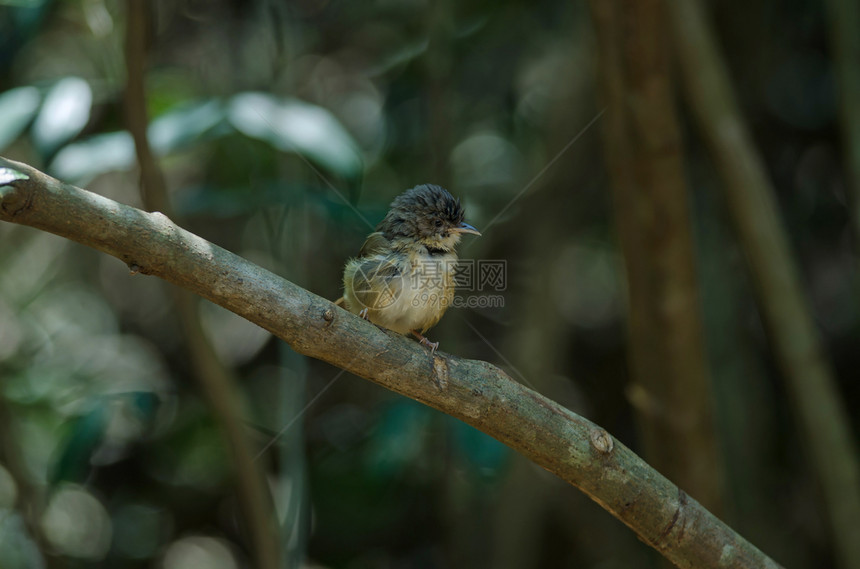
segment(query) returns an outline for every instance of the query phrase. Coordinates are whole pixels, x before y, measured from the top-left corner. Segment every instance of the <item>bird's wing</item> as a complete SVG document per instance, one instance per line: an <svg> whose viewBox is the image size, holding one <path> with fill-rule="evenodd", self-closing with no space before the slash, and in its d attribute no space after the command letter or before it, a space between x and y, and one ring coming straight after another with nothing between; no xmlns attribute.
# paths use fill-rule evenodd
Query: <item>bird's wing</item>
<svg viewBox="0 0 860 569"><path fill-rule="evenodd" d="M355 259L351 268L352 290L357 300L365 307L372 309L383 309L391 305L399 296L403 287L402 270L391 256L375 255L371 257Z"/></svg>
<svg viewBox="0 0 860 569"><path fill-rule="evenodd" d="M374 232L369 235L360 250L358 256L359 258L370 257L376 254L388 252L389 248L389 240L380 232Z"/></svg>

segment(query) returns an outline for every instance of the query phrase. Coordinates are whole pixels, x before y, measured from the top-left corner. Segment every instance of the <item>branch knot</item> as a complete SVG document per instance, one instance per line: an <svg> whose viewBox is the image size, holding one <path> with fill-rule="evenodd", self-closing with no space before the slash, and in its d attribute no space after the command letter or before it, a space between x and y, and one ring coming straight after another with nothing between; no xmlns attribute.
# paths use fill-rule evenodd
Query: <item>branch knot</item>
<svg viewBox="0 0 860 569"><path fill-rule="evenodd" d="M591 431L590 436L590 441L593 447L601 454L610 454L614 447L614 443L610 434L603 429L596 428Z"/></svg>

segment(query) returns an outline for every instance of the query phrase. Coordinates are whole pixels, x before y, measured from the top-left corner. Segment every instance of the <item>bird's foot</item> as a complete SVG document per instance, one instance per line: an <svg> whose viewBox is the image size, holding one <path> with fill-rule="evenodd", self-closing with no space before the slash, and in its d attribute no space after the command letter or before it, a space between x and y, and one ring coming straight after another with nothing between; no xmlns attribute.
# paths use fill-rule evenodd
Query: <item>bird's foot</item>
<svg viewBox="0 0 860 569"><path fill-rule="evenodd" d="M365 320L369 320L368 311L369 313L369 309L370 308L366 307L365 308L361 310L358 314L361 318Z"/></svg>
<svg viewBox="0 0 860 569"><path fill-rule="evenodd" d="M427 338L421 334L418 330L412 330L411 332L419 341L419 343L429 348L430 348L431 354L435 354L439 346L439 342L432 342Z"/></svg>

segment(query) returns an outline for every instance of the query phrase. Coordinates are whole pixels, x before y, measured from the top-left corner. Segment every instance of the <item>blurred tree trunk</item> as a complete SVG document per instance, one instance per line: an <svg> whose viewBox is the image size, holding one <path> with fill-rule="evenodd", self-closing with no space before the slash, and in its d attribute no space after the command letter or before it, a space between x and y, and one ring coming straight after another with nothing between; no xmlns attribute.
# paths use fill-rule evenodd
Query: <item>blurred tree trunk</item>
<svg viewBox="0 0 860 569"><path fill-rule="evenodd" d="M855 256L860 257L860 31L860 4L855 0L829 0L825 2L829 18L829 34L833 61L838 81L839 100L845 175L850 217L855 240Z"/></svg>
<svg viewBox="0 0 860 569"><path fill-rule="evenodd" d="M699 218L695 227L700 248L700 279L705 330L717 330L721 333L707 335L717 413L717 427L720 434L726 467L727 511L725 518L731 520L739 532L771 553L775 559L791 560L794 567L815 567L815 551L810 545L809 526L815 524L812 516L797 524L794 531L808 539L786 539L785 520L795 515L801 499L812 498L811 492L801 492L789 499L775 501L774 496L779 494L778 485L787 483L786 468L794 459L781 454L785 444L781 438L779 421L782 414L775 402L779 400L779 387L771 381L767 363L758 355L761 342L759 327L750 325L750 315L755 313L754 299L750 297L742 260L735 249L726 245L733 242L732 229L725 224L725 206L716 192L719 184L703 155L688 162L690 172L699 172L702 177L689 183L699 190L695 195L698 209L717 213Z"/></svg>
<svg viewBox="0 0 860 569"><path fill-rule="evenodd" d="M213 345L206 335L200 318L199 299L185 290L171 287L175 311L182 330L191 367L203 393L223 434L233 462L239 503L247 525L248 538L258 567L262 569L277 569L281 566L278 533L271 497L260 465L255 463L248 438L240 418L242 414L241 399L236 377L217 354ZM152 7L143 0L129 2L126 29L125 57L127 80L124 101L126 125L133 139L140 172L140 187L142 200L147 210L160 212L176 220L169 197L166 179L153 153L148 136L145 78L148 41Z"/></svg>
<svg viewBox="0 0 860 569"><path fill-rule="evenodd" d="M563 548L568 550L569 559L587 560L586 564L611 563L617 566L637 567L648 561L648 550L634 543L620 525L594 512L593 506L579 496L561 497L559 485L533 464L514 454L501 493L506 498L498 503L494 527L494 557L490 566L496 569L523 569L541 566L553 552L544 551L549 543L546 536L552 523L559 523L558 532L566 537ZM572 393L571 380L557 375L571 342L571 330L559 309L558 293L553 277L558 269L559 245L569 239L570 229L564 223L569 217L569 209L548 205L564 203L564 196L550 194L537 202L524 226L534 228L523 236L526 246L524 258L529 260L524 273L531 276L521 294L511 296L521 299L517 306L516 326L511 329L501 350L502 354L510 354L513 363L507 362L511 376L577 412L584 402ZM570 192L562 176L553 176L559 180L548 187ZM568 167L564 175L579 177ZM585 123L589 117L581 117Z"/></svg>
<svg viewBox="0 0 860 569"><path fill-rule="evenodd" d="M811 460L823 490L838 559L843 567L860 568L860 469L846 411L841 401L831 368L801 287L799 275L790 251L787 233L781 221L771 185L764 166L736 103L728 72L699 2L671 0L667 4L670 8L686 94L724 183L725 194L741 247L745 253L761 311L777 360L783 371Z"/></svg>
<svg viewBox="0 0 860 569"><path fill-rule="evenodd" d="M722 512L722 463L715 434L709 378L706 365L694 255L678 124L675 111L666 40L668 31L661 0L591 0L591 5L597 33L602 92L607 108L603 131L618 232L625 261L629 291L629 340L633 375L628 395L637 412L647 458L655 467L713 512Z"/></svg>
<svg viewBox="0 0 860 569"><path fill-rule="evenodd" d="M305 431L303 417L308 405L308 360L285 344L278 344L278 365L273 371L273 381L277 383L279 404L266 411L274 413L270 423L278 434L272 442L277 462L276 479L282 494L274 498L280 525L281 569L299 569L305 566L311 522L309 485L305 447ZM301 200L297 203L260 210L262 239L271 255L289 273L289 277L299 282L308 282L305 258L309 255L310 243L319 238L315 233L320 226L312 221L307 201Z"/></svg>
<svg viewBox="0 0 860 569"><path fill-rule="evenodd" d="M511 376L520 382L542 393L552 393L556 400L562 401L554 374L560 363L560 356L568 342L568 334L550 286L558 252L557 244L565 238L557 230L565 227L550 221L561 213L558 208L549 208L545 212L545 207L529 208L531 222L522 225L535 228L523 235L526 264L522 272L530 276L518 299L517 316L512 320L517 323L506 336L500 353L511 356L512 362L505 361ZM491 566L500 569L516 569L540 566L543 536L546 532L550 512L558 501L554 481L542 480L533 465L516 457L511 457L511 470L506 478L502 492L506 499L499 502L494 525L494 558Z"/></svg>
<svg viewBox="0 0 860 569"><path fill-rule="evenodd" d="M423 153L426 158L422 172L414 172L425 181L451 188L450 154L454 144L452 123L457 120L452 114L457 105L449 84L452 66L452 41L456 33L451 18L453 8L449 1L426 3L424 15L428 45L421 70L427 136L423 144ZM445 417L433 416L431 420L432 445L434 453L438 453L444 473L437 476L434 492L441 497L436 514L444 528L444 563L454 567L479 565L485 554L484 548L486 525L479 522L480 516L464 515L466 511L477 512L483 510L485 498L471 485L461 479L458 462L452 450L448 435L450 429ZM443 345L460 345L465 331L462 327L448 327L445 332ZM438 327L434 333L440 334Z"/></svg>
<svg viewBox="0 0 860 569"><path fill-rule="evenodd" d="M451 42L456 33L451 21L452 7L448 1L436 1L428 4L425 14L429 42L423 69L424 86L426 91L427 127L428 136L427 149L429 176L427 181L448 188L451 182L449 157L454 142L452 125L456 120L457 101L451 96L452 51Z"/></svg>

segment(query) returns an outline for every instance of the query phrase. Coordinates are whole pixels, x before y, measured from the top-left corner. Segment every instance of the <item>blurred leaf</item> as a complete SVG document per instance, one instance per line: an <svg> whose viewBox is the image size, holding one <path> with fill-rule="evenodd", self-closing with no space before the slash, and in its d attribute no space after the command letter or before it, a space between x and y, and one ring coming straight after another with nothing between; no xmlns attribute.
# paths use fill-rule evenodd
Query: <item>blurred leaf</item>
<svg viewBox="0 0 860 569"><path fill-rule="evenodd" d="M135 161L135 152L134 145L131 135L125 131L109 133L97 135L83 141L68 145L58 152L48 169L52 175L71 182L84 183L96 176L110 171L125 170L131 167Z"/></svg>
<svg viewBox="0 0 860 569"><path fill-rule="evenodd" d="M53 492L40 518L40 525L46 543L50 544L51 550L67 557L77 558L79 563L71 563L72 566L87 567L86 561L96 562L104 558L111 545L112 527L110 516L104 504L96 497L94 493L81 485L71 484L63 484Z"/></svg>
<svg viewBox="0 0 860 569"><path fill-rule="evenodd" d="M224 484L229 478L230 466L229 457L221 431L214 423L210 414L199 402L193 402L183 407L178 421L159 440L147 464L148 469L157 478L169 484L194 489L198 491L210 491Z"/></svg>
<svg viewBox="0 0 860 569"><path fill-rule="evenodd" d="M262 140L282 150L293 152L314 161L341 177L354 180L360 176L362 163L355 144L350 136L330 113L319 107L296 101L280 101L270 96L259 94L245 94L234 97L226 113L231 123L245 135ZM122 131L98 135L67 146L58 152L50 166L51 172L58 177L79 182L87 181L98 175L111 171L129 169L135 162L134 143L129 133ZM188 105L170 112L154 120L149 127L150 142L156 155L164 156L187 147L209 135L225 134L233 130L218 131L219 126L226 127L224 106L216 99Z"/></svg>
<svg viewBox="0 0 860 569"><path fill-rule="evenodd" d="M186 147L195 142L225 120L225 108L219 100L207 100L209 101L196 102L181 106L153 120L148 129L149 140L154 152L158 155L163 156Z"/></svg>
<svg viewBox="0 0 860 569"><path fill-rule="evenodd" d="M266 141L283 151L295 153L348 180L355 180L360 177L363 167L357 144L336 118L328 111L320 107L294 99L281 99L262 93L243 93L233 97L228 113L229 120L236 129L248 136Z"/></svg>
<svg viewBox="0 0 860 569"><path fill-rule="evenodd" d="M6 6L0 13L0 26L3 30L0 34L0 66L6 69L12 66L21 50L30 47L30 42L39 32L44 19L49 13L55 0L1 0L0 6Z"/></svg>
<svg viewBox="0 0 860 569"><path fill-rule="evenodd" d="M35 144L44 154L49 155L56 151L61 145L75 137L82 130L89 120L92 101L92 92L88 83L83 79L76 77L67 77L57 82L46 95L42 108L33 125L32 132Z"/></svg>
<svg viewBox="0 0 860 569"><path fill-rule="evenodd" d="M463 422L452 418L450 421L456 447L460 454L479 474L488 475L496 474L505 463L510 453L510 449L495 439Z"/></svg>
<svg viewBox="0 0 860 569"><path fill-rule="evenodd" d="M144 419L148 421L153 420L162 400L155 393L144 391L136 391L119 394L120 396L128 398L133 409Z"/></svg>
<svg viewBox="0 0 860 569"><path fill-rule="evenodd" d="M836 116L836 90L830 61L825 57L811 50L807 52L794 52L780 64L776 65L768 78L765 100L770 111L785 122L796 128L816 130L826 127Z"/></svg>
<svg viewBox="0 0 860 569"><path fill-rule="evenodd" d="M412 462L422 451L425 445L425 436L430 415L429 408L407 400L398 400L391 404L381 415L376 428L369 442L366 458L367 469L374 475L383 478L391 478L396 476Z"/></svg>
<svg viewBox="0 0 860 569"><path fill-rule="evenodd" d="M306 199L303 194L311 195L311 187L297 184L289 184L281 180L270 180L241 187L209 186L186 187L178 191L175 196L177 213L186 216L204 215L224 218L253 213L262 208L277 205L294 205Z"/></svg>
<svg viewBox="0 0 860 569"><path fill-rule="evenodd" d="M73 421L70 434L56 463L49 476L49 482L54 485L64 481L80 482L85 479L90 469L90 460L93 454L102 442L107 424L106 407L98 403L92 410Z"/></svg>
<svg viewBox="0 0 860 569"><path fill-rule="evenodd" d="M113 546L121 556L133 559L145 559L153 556L164 543L171 530L171 518L165 510L145 503L125 503L118 507L113 517Z"/></svg>
<svg viewBox="0 0 860 569"><path fill-rule="evenodd" d="M0 168L0 186L8 184L13 182L17 180L26 180L30 177L18 171L10 168Z"/></svg>
<svg viewBox="0 0 860 569"><path fill-rule="evenodd" d="M29 86L12 89L0 94L0 150L4 149L18 138L21 133L32 120L42 99L37 88Z"/></svg>
<svg viewBox="0 0 860 569"><path fill-rule="evenodd" d="M171 111L186 103L199 99L202 93L206 92L205 87L191 74L187 73L184 69L175 67L153 66L147 70L146 84L147 90L146 103L149 117L158 117Z"/></svg>
<svg viewBox="0 0 860 569"><path fill-rule="evenodd" d="M17 512L7 509L0 509L0 552L2 552L2 569L43 569L45 565L42 555L37 545L29 535L24 521Z"/></svg>
<svg viewBox="0 0 860 569"><path fill-rule="evenodd" d="M49 169L52 174L63 179L79 183L85 183L98 175L113 171L127 170L135 164L136 158L134 143L130 134L127 130L96 135L85 140L68 145L59 151L50 165ZM148 129L149 140L154 152L158 156L164 156L182 149L201 139L220 124L224 124L224 110L221 102L212 100L188 105L170 112L152 121Z"/></svg>
<svg viewBox="0 0 860 569"><path fill-rule="evenodd" d="M368 77L377 77L390 72L394 69L404 66L415 59L425 54L429 45L429 41L425 39L421 39L402 46L391 53L381 58L379 62L368 71Z"/></svg>
<svg viewBox="0 0 860 569"><path fill-rule="evenodd" d="M50 483L55 484L66 481L81 482L86 478L91 468L92 455L101 447L107 429L119 408L108 403L118 400L136 415L136 419L148 427L152 424L161 401L155 393L144 391L114 393L98 398L90 411L70 422L69 433L66 438L59 456L49 476Z"/></svg>
<svg viewBox="0 0 860 569"><path fill-rule="evenodd" d="M497 194L507 194L518 190L520 186L517 182L523 180L524 176L523 158L516 146L502 135L494 131L482 130L459 142L451 153L451 162L454 178L458 187L477 187L490 188ZM505 195L504 199L511 199L513 195Z"/></svg>
<svg viewBox="0 0 860 569"><path fill-rule="evenodd" d="M44 0L0 0L0 6L4 6L22 8L33 8L40 7L48 2Z"/></svg>

